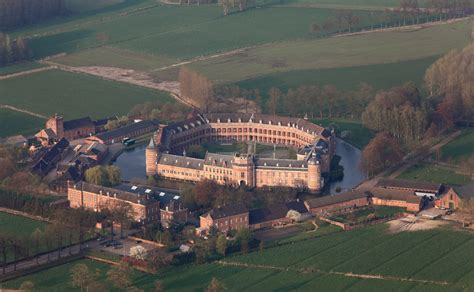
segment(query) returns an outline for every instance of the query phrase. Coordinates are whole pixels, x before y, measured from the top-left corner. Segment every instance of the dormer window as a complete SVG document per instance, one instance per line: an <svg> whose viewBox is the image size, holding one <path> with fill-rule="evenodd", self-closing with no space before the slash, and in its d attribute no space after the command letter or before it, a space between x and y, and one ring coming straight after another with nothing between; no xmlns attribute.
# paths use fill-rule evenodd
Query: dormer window
<svg viewBox="0 0 474 292"><path fill-rule="evenodd" d="M217 123L220 123L221 121L219 117L217 120Z"/></svg>

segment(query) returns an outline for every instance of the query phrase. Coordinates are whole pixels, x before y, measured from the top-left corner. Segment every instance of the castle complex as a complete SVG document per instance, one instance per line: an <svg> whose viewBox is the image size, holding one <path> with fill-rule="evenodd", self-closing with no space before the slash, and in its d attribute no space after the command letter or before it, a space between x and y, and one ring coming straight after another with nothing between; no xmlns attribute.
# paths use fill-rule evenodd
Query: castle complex
<svg viewBox="0 0 474 292"><path fill-rule="evenodd" d="M329 172L330 163L335 151L335 137L334 133L305 119L288 117L273 116L261 114L198 114L186 120L159 129L151 140L146 150L146 172L148 176L157 175L164 178L195 182L205 179L213 180L220 184L243 185L249 187L282 186L306 189L312 192L319 192L324 185L323 174ZM252 154L237 153L230 155L207 153L204 159L189 158L183 154L190 145L200 145L207 142L218 143L247 142L249 141L263 144L282 145L298 149L297 159L280 159L262 158Z"/></svg>

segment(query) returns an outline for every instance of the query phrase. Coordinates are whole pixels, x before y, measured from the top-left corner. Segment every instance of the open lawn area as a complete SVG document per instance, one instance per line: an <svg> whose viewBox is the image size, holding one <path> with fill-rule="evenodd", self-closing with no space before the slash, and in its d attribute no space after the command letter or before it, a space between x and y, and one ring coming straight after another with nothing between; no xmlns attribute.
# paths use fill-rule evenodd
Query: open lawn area
<svg viewBox="0 0 474 292"><path fill-rule="evenodd" d="M373 132L362 125L360 121L345 119L332 118L332 119L327 118L325 119L312 119L311 121L316 124L326 127L334 126L336 130L337 135L344 139L346 141L361 149L367 145L374 136Z"/></svg>
<svg viewBox="0 0 474 292"><path fill-rule="evenodd" d="M430 57L438 56L454 48L461 48L468 44L470 27L469 21L462 21L456 23L441 25L414 31L373 33L362 35L311 40L305 40L271 44L246 50L241 53L202 61L195 63L191 66L219 83L228 83L267 75L273 73L286 72L296 70L325 69L343 67L348 67L386 63L394 63L406 60L417 60ZM440 42L441 37L444 41Z"/></svg>
<svg viewBox="0 0 474 292"><path fill-rule="evenodd" d="M42 127L44 126L45 120L37 117L7 109L0 108L0 137L5 137L13 135L22 134L26 135L33 134Z"/></svg>
<svg viewBox="0 0 474 292"><path fill-rule="evenodd" d="M47 116L57 113L68 119L90 116L94 118L99 118L127 114L134 105L155 100L161 100L171 102L176 102L167 93L139 87L118 82L110 81L82 74L77 74L56 70L50 70L43 72L4 80L0 80L0 87L2 92L0 96L0 103L6 104Z"/></svg>
<svg viewBox="0 0 474 292"><path fill-rule="evenodd" d="M458 164L473 156L474 156L474 129L463 129L461 135L441 148L441 159L446 162Z"/></svg>
<svg viewBox="0 0 474 292"><path fill-rule="evenodd" d="M460 185L465 184L471 182L470 178L464 175L456 174L453 170L443 166L427 163L420 163L412 167L397 177L397 178L401 179L416 180L434 182L439 183L452 184L456 184Z"/></svg>
<svg viewBox="0 0 474 292"><path fill-rule="evenodd" d="M229 291L287 291L291 290L310 291L444 291L471 291L474 287L474 234L460 231L452 231L445 229L389 234L385 224L346 232L341 232L276 247L268 248L261 252L253 252L247 255L238 255L226 257L223 261L200 265L191 265L169 268L155 276L134 272L134 285L146 291L152 291L155 280L159 279L163 284L165 291L201 291L206 288L212 277L222 281ZM69 271L76 263L85 263L93 269L98 268L102 279L105 271L110 267L87 260L82 260L11 281L5 283L4 287L17 288L24 280L31 280L39 290L69 291ZM369 279L371 275L380 275L386 278L376 279Z"/></svg>
<svg viewBox="0 0 474 292"><path fill-rule="evenodd" d="M29 237L34 230L38 228L42 231L48 223L42 222L44 221L35 220L20 216L10 214L4 212L0 212L0 234L5 235L12 235L24 237Z"/></svg>

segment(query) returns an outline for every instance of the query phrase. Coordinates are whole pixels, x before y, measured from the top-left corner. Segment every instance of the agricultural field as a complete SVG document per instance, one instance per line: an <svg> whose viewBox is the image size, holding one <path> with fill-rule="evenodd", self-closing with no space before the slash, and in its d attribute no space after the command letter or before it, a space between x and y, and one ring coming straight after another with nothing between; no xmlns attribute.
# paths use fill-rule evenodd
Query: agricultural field
<svg viewBox="0 0 474 292"><path fill-rule="evenodd" d="M8 235L13 234L16 236L29 237L34 230L38 228L38 229L43 230L47 224L46 222L31 219L24 217L10 214L4 212L0 212L0 226L2 226L0 230L0 235Z"/></svg>
<svg viewBox="0 0 474 292"><path fill-rule="evenodd" d="M42 67L45 67L45 65L35 62L22 62L24 63L20 63L8 66L2 67L0 67L0 76L3 76L13 74L20 72L29 70L38 69Z"/></svg>
<svg viewBox="0 0 474 292"><path fill-rule="evenodd" d="M441 158L443 161L457 164L464 161L468 159L474 155L474 129L463 129L461 135L449 143L445 145L441 148Z"/></svg>
<svg viewBox="0 0 474 292"><path fill-rule="evenodd" d="M455 184L460 185L470 183L471 179L465 175L457 174L454 170L449 168L445 166L429 163L420 163L413 166L398 176L399 179L417 180L448 184Z"/></svg>
<svg viewBox="0 0 474 292"><path fill-rule="evenodd" d="M89 116L96 118L127 114L134 105L155 100L161 100L167 102L176 102L166 93L148 89L80 74L71 73L58 70L51 70L4 80L0 80L0 86L2 90L0 97L0 103L10 105L39 114L47 116L57 113L62 115L67 119Z"/></svg>
<svg viewBox="0 0 474 292"><path fill-rule="evenodd" d="M387 233L386 225L379 225L368 228L336 233L280 246L268 248L261 252L254 252L247 255L230 256L220 262L200 265L191 265L169 268L154 276L134 272L134 285L147 291L152 290L154 281L160 279L166 291L203 291L213 276L222 281L229 291L286 291L290 290L321 291L378 291L383 290L438 291L471 291L474 287L474 234L468 232L439 229L428 231L404 232L393 234ZM17 288L24 280L32 280L37 288L59 291L69 291L70 287L63 281L68 278L68 272L74 264L81 262L99 270L102 276L109 266L85 260L54 268L8 282L4 286L8 288ZM369 279L370 274L380 276L380 279ZM363 275L355 278L353 274Z"/></svg>
<svg viewBox="0 0 474 292"><path fill-rule="evenodd" d="M419 30L400 32L396 31L370 34L312 40L304 40L285 43L277 43L249 49L239 54L224 56L193 63L191 67L201 72L218 83L228 83L280 72L286 72L296 70L323 69L399 62L405 60L417 60L423 58L433 57L445 53L454 48L461 48L468 44L470 40L469 35L470 25L467 20L454 23L435 26ZM439 38L443 38L444 42L439 42Z"/></svg>
<svg viewBox="0 0 474 292"><path fill-rule="evenodd" d="M296 88L300 86L311 85L323 86L327 84L332 84L342 91L350 91L357 87L361 82L365 82L377 90L387 89L410 81L415 83L421 89L423 89L423 77L427 68L438 58L436 57L430 57L421 59L392 63L388 63L347 67L341 67L325 69L293 70L294 71L273 73L259 77L252 78L237 82L234 84L246 89L259 89L262 95L264 101L266 101L268 92L270 88L275 87L285 92L290 88Z"/></svg>
<svg viewBox="0 0 474 292"><path fill-rule="evenodd" d="M0 108L0 137L4 137L21 134L27 135L34 134L37 130L41 129L44 125L45 120L38 117L32 116L27 114L14 111L8 109Z"/></svg>

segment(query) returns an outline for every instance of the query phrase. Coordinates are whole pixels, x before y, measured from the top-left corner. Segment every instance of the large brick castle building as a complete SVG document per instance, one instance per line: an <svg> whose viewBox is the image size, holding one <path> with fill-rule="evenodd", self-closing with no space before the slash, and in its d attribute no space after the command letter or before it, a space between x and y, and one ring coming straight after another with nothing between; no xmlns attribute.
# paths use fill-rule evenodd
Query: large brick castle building
<svg viewBox="0 0 474 292"><path fill-rule="evenodd" d="M330 162L335 152L335 138L334 133L305 119L257 114L197 114L187 120L159 129L146 149L146 171L148 176L157 175L164 178L195 182L205 179L215 180L219 184L242 185L250 187L277 186L283 186L307 189L312 192L319 192L323 186L322 173L329 172ZM199 159L187 157L183 154L190 145L200 145L207 142L222 143L230 143L235 141L247 142L252 140L257 143L290 146L298 149L297 159L280 159L262 158L252 154L237 153L230 155L207 153L204 159Z"/></svg>

